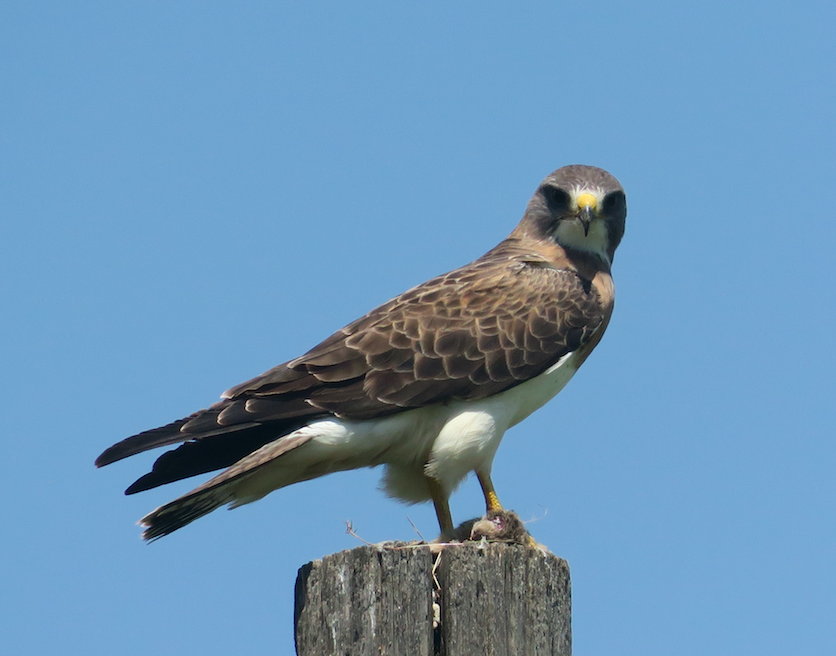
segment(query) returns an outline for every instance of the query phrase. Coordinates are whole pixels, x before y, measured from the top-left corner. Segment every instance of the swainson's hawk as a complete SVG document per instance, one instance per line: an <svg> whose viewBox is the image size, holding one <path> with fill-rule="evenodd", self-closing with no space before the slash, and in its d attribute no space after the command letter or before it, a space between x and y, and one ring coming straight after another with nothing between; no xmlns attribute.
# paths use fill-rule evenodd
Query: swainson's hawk
<svg viewBox="0 0 836 656"><path fill-rule="evenodd" d="M559 392L601 339L613 309L612 258L625 229L626 203L623 188L612 175L596 167L573 165L556 170L541 183L512 234L475 262L418 285L343 328L305 354L225 392L219 403L167 425L132 436L105 450L95 463L99 467L152 448L183 443L158 457L151 470L126 489L127 495L225 467L224 472L142 518L145 539L159 538L224 505L236 507L259 499L278 488L341 470L386 465L382 484L389 495L408 502L433 501L443 537L454 531L448 497L471 471L477 474L489 512L501 509L490 475L493 458L505 431L531 414Z"/></svg>

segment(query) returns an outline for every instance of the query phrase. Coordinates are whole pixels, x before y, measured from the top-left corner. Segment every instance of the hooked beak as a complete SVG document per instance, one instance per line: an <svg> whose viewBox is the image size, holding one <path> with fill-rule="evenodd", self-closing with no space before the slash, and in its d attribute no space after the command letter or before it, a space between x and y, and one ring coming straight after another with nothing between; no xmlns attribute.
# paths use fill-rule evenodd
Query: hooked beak
<svg viewBox="0 0 836 656"><path fill-rule="evenodd" d="M588 206L581 208L580 213L578 217L582 225L584 232L584 237L588 236L590 225L594 217L594 212L591 206Z"/></svg>
<svg viewBox="0 0 836 656"><path fill-rule="evenodd" d="M583 227L585 237L588 236L590 225L595 215L595 210L597 206L597 199L593 194L587 193L583 193L577 198L579 214L578 217Z"/></svg>

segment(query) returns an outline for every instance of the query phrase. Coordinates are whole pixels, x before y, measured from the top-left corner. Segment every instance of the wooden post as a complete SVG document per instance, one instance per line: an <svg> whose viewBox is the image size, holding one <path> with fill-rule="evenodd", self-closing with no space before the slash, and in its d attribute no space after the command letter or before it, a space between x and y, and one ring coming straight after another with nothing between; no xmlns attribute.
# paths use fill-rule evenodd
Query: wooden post
<svg viewBox="0 0 836 656"><path fill-rule="evenodd" d="M301 567L297 576L294 613L297 656L377 656L382 655L433 656L432 555L429 549L379 549L367 546L330 555Z"/></svg>
<svg viewBox="0 0 836 656"><path fill-rule="evenodd" d="M521 545L494 543L466 543L447 546L435 555L429 547L401 544L387 547L365 546L331 555L300 568L296 584L295 629L297 656L482 656L571 656L571 620L569 567L565 561L547 552Z"/></svg>

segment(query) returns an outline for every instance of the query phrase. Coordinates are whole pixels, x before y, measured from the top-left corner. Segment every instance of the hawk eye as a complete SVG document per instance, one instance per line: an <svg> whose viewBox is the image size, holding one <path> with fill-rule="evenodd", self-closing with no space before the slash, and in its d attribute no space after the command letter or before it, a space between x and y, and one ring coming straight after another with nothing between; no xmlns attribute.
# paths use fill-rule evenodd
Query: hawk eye
<svg viewBox="0 0 836 656"><path fill-rule="evenodd" d="M604 199L603 206L603 212L609 216L620 216L626 214L626 200L624 192L619 190L608 193Z"/></svg>
<svg viewBox="0 0 836 656"><path fill-rule="evenodd" d="M543 186L543 194L549 209L553 213L561 213L567 211L569 208L571 200L569 194L564 190L558 187L550 186Z"/></svg>

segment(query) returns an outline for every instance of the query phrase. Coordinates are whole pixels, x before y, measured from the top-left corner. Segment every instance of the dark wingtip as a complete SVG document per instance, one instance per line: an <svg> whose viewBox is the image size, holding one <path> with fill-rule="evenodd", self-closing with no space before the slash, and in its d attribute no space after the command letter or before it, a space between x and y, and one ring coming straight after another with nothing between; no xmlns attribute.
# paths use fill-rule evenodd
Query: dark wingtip
<svg viewBox="0 0 836 656"><path fill-rule="evenodd" d="M150 485L144 484L144 480L148 478L152 474L147 474L134 481L124 492L125 495L131 495L159 486L157 485Z"/></svg>
<svg viewBox="0 0 836 656"><path fill-rule="evenodd" d="M148 490L176 481L228 467L274 439L279 429L273 426L245 425L237 427L228 427L228 432L205 436L200 436L160 455L154 463L152 470L139 478L125 490L125 494L129 495Z"/></svg>
<svg viewBox="0 0 836 656"><path fill-rule="evenodd" d="M100 454L95 461L95 467L100 468L121 459L116 448L122 443L110 447Z"/></svg>
<svg viewBox="0 0 836 656"><path fill-rule="evenodd" d="M200 411L184 418L163 426L136 434L117 443L108 448L99 455L95 462L96 467L102 467L130 456L158 447L185 441L190 437L180 432L180 428L204 411Z"/></svg>

